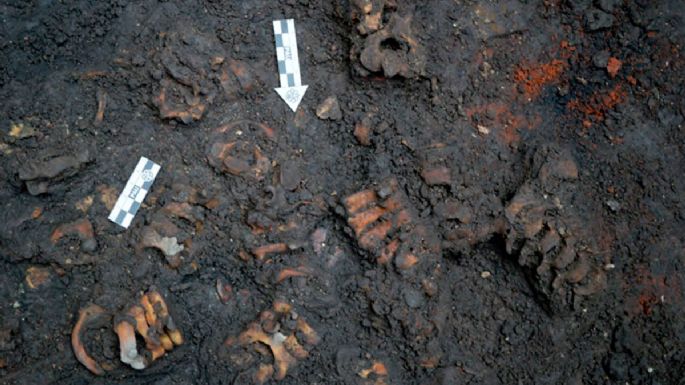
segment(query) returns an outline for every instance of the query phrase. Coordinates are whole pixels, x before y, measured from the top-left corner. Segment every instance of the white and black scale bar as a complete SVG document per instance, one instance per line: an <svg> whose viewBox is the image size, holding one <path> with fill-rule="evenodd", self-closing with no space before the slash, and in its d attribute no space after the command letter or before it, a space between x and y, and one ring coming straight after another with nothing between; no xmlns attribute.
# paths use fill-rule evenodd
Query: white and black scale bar
<svg viewBox="0 0 685 385"><path fill-rule="evenodd" d="M125 228L128 228L154 181L161 168L161 166L150 160L145 157L141 157L119 197L108 218L111 221Z"/></svg>
<svg viewBox="0 0 685 385"><path fill-rule="evenodd" d="M273 20L273 25L280 87L275 89L292 110L296 111L308 87L307 85L302 85L295 27L294 19Z"/></svg>

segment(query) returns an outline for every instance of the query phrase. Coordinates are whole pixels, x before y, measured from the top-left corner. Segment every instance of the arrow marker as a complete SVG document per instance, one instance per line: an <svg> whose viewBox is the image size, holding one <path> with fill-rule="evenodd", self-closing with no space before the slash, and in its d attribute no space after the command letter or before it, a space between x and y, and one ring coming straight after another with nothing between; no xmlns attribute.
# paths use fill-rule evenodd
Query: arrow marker
<svg viewBox="0 0 685 385"><path fill-rule="evenodd" d="M273 25L280 82L281 87L274 89L295 113L308 87L307 85L302 86L300 71L294 21L293 19L273 20Z"/></svg>

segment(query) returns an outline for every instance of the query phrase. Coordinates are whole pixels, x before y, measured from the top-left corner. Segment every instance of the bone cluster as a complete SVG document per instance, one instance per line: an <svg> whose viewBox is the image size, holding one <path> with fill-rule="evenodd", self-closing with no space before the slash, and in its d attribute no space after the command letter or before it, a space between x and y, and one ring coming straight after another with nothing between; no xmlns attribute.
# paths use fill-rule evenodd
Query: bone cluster
<svg viewBox="0 0 685 385"><path fill-rule="evenodd" d="M119 338L120 360L134 369L142 370L176 346L183 344L183 337L169 313L167 305L160 293L155 290L150 290L141 297L140 301L129 308L125 312L114 317L114 330ZM101 375L114 368L113 362L98 362L86 349L83 339L86 330L101 326L99 321L110 322L113 316L100 306L93 304L81 309L79 318L72 331L71 340L74 353L77 359L94 374ZM140 350L137 345L136 332L146 344Z"/></svg>
<svg viewBox="0 0 685 385"><path fill-rule="evenodd" d="M133 306L123 315L119 319L114 327L119 339L121 361L138 370L144 369L153 361L163 356L166 352L183 343L182 335L169 314L167 306L161 295L155 291L150 291L141 298L140 303ZM145 349L138 350L135 332L142 337L145 342Z"/></svg>
<svg viewBox="0 0 685 385"><path fill-rule="evenodd" d="M400 7L395 0L354 0L352 10L352 20L357 23L357 35L353 37L352 55L359 63L354 62L357 73L363 76L368 76L372 74L381 74L389 79L396 76L404 78L413 78L423 74L426 60L423 47L419 43L412 29L412 22L413 14L409 7Z"/></svg>
<svg viewBox="0 0 685 385"><path fill-rule="evenodd" d="M419 240L425 240L429 237L424 226L417 223L415 214L405 194L399 189L397 181L393 178L384 182L376 189L366 189L347 196L343 201L348 215L348 223L354 232L360 246L375 255L379 264L394 263L399 270L407 270L419 263L422 257L431 253Z"/></svg>
<svg viewBox="0 0 685 385"><path fill-rule="evenodd" d="M296 365L298 361L308 357L313 346L319 343L320 339L317 333L305 320L292 310L291 305L283 301L275 301L272 310L266 310L262 312L257 320L249 324L246 330L236 337L229 337L225 342L226 346L242 352L248 352L247 356L240 353L231 354L232 361L239 366L250 366L255 360L251 353L256 353L266 359L272 359L273 363L260 362L256 369L252 369L252 378L255 384L262 384L270 379L281 380L285 377L288 371Z"/></svg>

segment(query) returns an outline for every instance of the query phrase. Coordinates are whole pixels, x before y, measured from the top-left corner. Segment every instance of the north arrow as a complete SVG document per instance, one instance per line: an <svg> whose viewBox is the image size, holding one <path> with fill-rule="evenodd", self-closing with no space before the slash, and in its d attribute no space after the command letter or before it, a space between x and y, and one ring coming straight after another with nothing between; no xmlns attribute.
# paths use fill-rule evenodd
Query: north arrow
<svg viewBox="0 0 685 385"><path fill-rule="evenodd" d="M307 85L302 85L301 78L294 21L293 19L274 20L273 25L280 82L281 87L274 89L295 113L308 87Z"/></svg>

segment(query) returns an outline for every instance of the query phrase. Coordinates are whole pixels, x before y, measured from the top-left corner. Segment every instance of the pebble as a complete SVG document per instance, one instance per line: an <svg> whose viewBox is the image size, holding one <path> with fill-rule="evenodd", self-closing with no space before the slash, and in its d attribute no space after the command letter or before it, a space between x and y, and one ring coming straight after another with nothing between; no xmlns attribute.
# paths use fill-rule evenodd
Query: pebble
<svg viewBox="0 0 685 385"><path fill-rule="evenodd" d="M81 244L81 249L86 252L94 252L97 248L97 242L92 238L84 240Z"/></svg>
<svg viewBox="0 0 685 385"><path fill-rule="evenodd" d="M608 28L612 26L615 19L613 15L607 13L597 9L593 9L595 10L588 11L585 16L586 20L586 25L590 31L595 31Z"/></svg>
<svg viewBox="0 0 685 385"><path fill-rule="evenodd" d="M417 308L421 306L423 302L423 295L418 290L412 289L408 289L404 291L404 298L407 305L411 308Z"/></svg>
<svg viewBox="0 0 685 385"><path fill-rule="evenodd" d="M281 184L286 190L291 191L295 191L300 184L302 178L302 172L298 164L294 161L284 161L280 168L280 180Z"/></svg>
<svg viewBox="0 0 685 385"><path fill-rule="evenodd" d="M593 65L598 68L603 69L607 67L608 61L610 57L610 52L606 50L604 50L596 53L593 57Z"/></svg>
<svg viewBox="0 0 685 385"><path fill-rule="evenodd" d="M334 96L330 96L323 101L316 109L316 115L321 119L326 120L324 119L333 120L338 120L342 118L342 112L339 105L337 98Z"/></svg>
<svg viewBox="0 0 685 385"><path fill-rule="evenodd" d="M615 200L611 199L606 201L607 206L614 212L617 212L620 208L620 203Z"/></svg>
<svg viewBox="0 0 685 385"><path fill-rule="evenodd" d="M488 271L484 271L480 273L481 277L481 278L486 279L491 277L491 273Z"/></svg>
<svg viewBox="0 0 685 385"><path fill-rule="evenodd" d="M377 191L377 195L382 199L384 199L390 196L392 193L393 192L391 188L387 186L385 186L383 187Z"/></svg>
<svg viewBox="0 0 685 385"><path fill-rule="evenodd" d="M621 0L601 0L597 1L598 6L603 10L610 13L614 11L615 7L616 7L621 4Z"/></svg>
<svg viewBox="0 0 685 385"><path fill-rule="evenodd" d="M378 315L381 316L388 314L389 310L387 306L383 303L379 301L374 301L371 306L373 311Z"/></svg>

